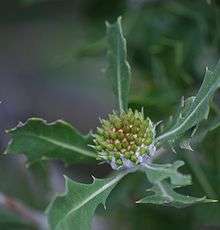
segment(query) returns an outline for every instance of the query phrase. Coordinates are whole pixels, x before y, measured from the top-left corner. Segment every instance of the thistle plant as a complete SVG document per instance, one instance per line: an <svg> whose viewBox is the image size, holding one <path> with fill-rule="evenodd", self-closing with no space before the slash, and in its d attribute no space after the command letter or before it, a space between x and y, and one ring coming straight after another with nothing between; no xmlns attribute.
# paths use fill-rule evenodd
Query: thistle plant
<svg viewBox="0 0 220 230"><path fill-rule="evenodd" d="M94 212L99 204L104 204L110 193L123 177L130 173L141 171L145 174L152 187L148 188L146 196L135 202L140 203L171 206L179 208L199 203L216 201L205 196L200 198L180 194L174 189L192 184L191 176L181 174L178 170L185 163L179 160L165 164L154 162L155 155L163 149L169 150L181 143L192 138L201 122L208 118L210 104L216 91L220 86L220 62L212 71L207 68L203 82L197 94L182 101L178 110L169 123L165 124L166 128L156 132L155 127L158 122L147 117L143 111L132 110L128 108L128 100L131 74L130 67L127 61L126 41L123 35L121 24L121 17L113 24L107 23L108 65L106 74L111 82L116 101L115 111L104 120L100 119L100 125L95 133L83 136L71 125L61 120L49 124L44 120L37 118L31 118L27 121L8 131L11 136L11 140L5 152L7 154L26 154L29 167L36 162L44 160L57 159L61 160L67 164L83 163L93 161L109 163L114 171L113 175L103 179L93 178L93 184L82 184L65 177L66 193L58 195L52 200L46 212L51 230L89 230ZM181 146L189 149L190 140L186 144ZM188 132L192 131L190 138L185 139Z"/></svg>

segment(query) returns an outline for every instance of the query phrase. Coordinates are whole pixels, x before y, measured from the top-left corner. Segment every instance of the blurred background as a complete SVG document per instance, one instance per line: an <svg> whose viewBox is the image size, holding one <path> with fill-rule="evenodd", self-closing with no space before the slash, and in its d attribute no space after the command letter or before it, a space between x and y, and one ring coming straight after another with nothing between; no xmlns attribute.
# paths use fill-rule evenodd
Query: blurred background
<svg viewBox="0 0 220 230"><path fill-rule="evenodd" d="M106 59L105 20L112 22L122 14L124 32L127 39L129 61L132 68L132 83L130 97L130 107L139 109L144 106L145 113L155 122L161 120L166 121L179 104L182 95L189 96L195 94L203 79L206 66L213 67L220 57L220 1L212 0L110 0L16 0L0 2L0 101L0 143L1 153L6 148L9 138L5 131L30 117L40 117L50 121L63 118L85 134L97 127L100 117L105 117L114 107L114 98L108 81L104 75ZM127 176L114 191L108 202L106 212L101 206L98 210L93 222L93 230L119 230L202 229L220 229L220 204L205 204L178 210L173 208L159 207L151 205L136 205L134 201L141 197L148 185L143 174ZM0 156L0 204L2 194L6 194L34 210L44 219L41 213L45 210L54 193L64 191L63 174L82 182L90 182L92 174L99 178L109 174L111 170L108 165L78 165L65 167L61 162L52 162L42 165L38 164L28 169L25 166L25 156ZM193 185L185 191L196 196L206 195L210 198L220 199L220 129L218 128L203 136L203 142L194 148L194 152L179 150L177 155L169 154L167 159L184 159L187 163L184 171L193 175ZM24 218L0 205L0 230L32 229L39 229L30 219ZM220 96L218 91L211 106L210 123L220 116ZM205 131L207 126L204 122Z"/></svg>

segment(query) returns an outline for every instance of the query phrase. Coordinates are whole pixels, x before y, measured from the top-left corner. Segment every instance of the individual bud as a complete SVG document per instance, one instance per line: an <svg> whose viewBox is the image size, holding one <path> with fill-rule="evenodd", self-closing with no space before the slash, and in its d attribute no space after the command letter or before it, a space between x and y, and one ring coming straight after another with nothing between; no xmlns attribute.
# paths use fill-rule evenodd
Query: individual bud
<svg viewBox="0 0 220 230"><path fill-rule="evenodd" d="M123 148L121 149L121 153L125 154L127 150Z"/></svg>
<svg viewBox="0 0 220 230"><path fill-rule="evenodd" d="M117 138L114 143L114 146L120 151L122 147L122 144Z"/></svg>
<svg viewBox="0 0 220 230"><path fill-rule="evenodd" d="M134 138L133 134L128 133L126 136L126 139L130 142L134 140Z"/></svg>
<svg viewBox="0 0 220 230"><path fill-rule="evenodd" d="M139 145L137 146L141 145L142 141L142 138L136 138L135 141L136 145Z"/></svg>
<svg viewBox="0 0 220 230"><path fill-rule="evenodd" d="M128 152L130 151L127 152L126 151L124 155L126 159L130 159L131 155L132 157L132 152Z"/></svg>
<svg viewBox="0 0 220 230"><path fill-rule="evenodd" d="M131 144L131 150L135 152L138 147L136 144Z"/></svg>
<svg viewBox="0 0 220 230"><path fill-rule="evenodd" d="M141 155L143 155L147 152L147 148L145 147L141 147L139 151Z"/></svg>
<svg viewBox="0 0 220 230"><path fill-rule="evenodd" d="M118 158L119 159L121 155L119 154L121 153L117 152L114 154L115 158Z"/></svg>
<svg viewBox="0 0 220 230"><path fill-rule="evenodd" d="M113 151L114 147L112 144L108 144L107 147L107 148L109 151Z"/></svg>
<svg viewBox="0 0 220 230"><path fill-rule="evenodd" d="M148 137L143 141L145 145L150 145L152 142L152 138L150 137Z"/></svg>
<svg viewBox="0 0 220 230"><path fill-rule="evenodd" d="M129 145L128 141L124 138L122 141L122 146L123 148L127 148Z"/></svg>
<svg viewBox="0 0 220 230"><path fill-rule="evenodd" d="M109 137L112 139L116 139L117 137L117 135L115 131L113 130L109 132Z"/></svg>
<svg viewBox="0 0 220 230"><path fill-rule="evenodd" d="M121 166L123 163L121 159L117 159L116 162L117 165Z"/></svg>
<svg viewBox="0 0 220 230"><path fill-rule="evenodd" d="M117 131L117 135L118 139L123 139L124 138L124 134L122 129L120 129Z"/></svg>
<svg viewBox="0 0 220 230"><path fill-rule="evenodd" d="M133 154L130 158L132 162L136 163L137 161L137 157L134 155Z"/></svg>

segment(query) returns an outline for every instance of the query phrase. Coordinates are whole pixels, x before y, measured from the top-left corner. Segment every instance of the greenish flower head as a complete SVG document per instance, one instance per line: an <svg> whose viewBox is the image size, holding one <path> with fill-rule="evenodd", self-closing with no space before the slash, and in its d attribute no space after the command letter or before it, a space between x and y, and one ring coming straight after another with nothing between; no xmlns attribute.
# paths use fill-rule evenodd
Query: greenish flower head
<svg viewBox="0 0 220 230"><path fill-rule="evenodd" d="M97 134L94 135L94 141L95 145L94 147L98 153L98 159L106 161L110 163L113 169L126 168L130 168L136 165L146 162L155 150L154 144L155 129L150 119L149 118L145 119L143 112L133 111L129 108L128 112L124 112L118 116L116 113L110 114L107 120L101 120L101 127L97 127Z"/></svg>

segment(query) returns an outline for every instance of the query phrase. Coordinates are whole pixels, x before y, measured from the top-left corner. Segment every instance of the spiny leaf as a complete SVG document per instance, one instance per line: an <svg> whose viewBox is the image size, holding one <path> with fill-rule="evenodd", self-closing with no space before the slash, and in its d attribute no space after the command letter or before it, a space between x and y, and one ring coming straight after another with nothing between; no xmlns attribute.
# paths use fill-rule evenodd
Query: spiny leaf
<svg viewBox="0 0 220 230"><path fill-rule="evenodd" d="M210 102L213 97L215 92L220 86L220 60L215 68L213 72L207 69L204 80L196 96L190 98L185 101L185 105L183 105L178 114L176 119L170 128L166 132L156 138L158 142L167 141L172 141L185 132L191 128L199 124L202 120L207 119L209 112L209 107Z"/></svg>
<svg viewBox="0 0 220 230"><path fill-rule="evenodd" d="M94 178L93 184L84 184L73 181L65 177L66 185L66 190L65 194L56 197L54 201L50 204L47 211L48 215L48 219L52 230L67 230L71 229L84 230L90 230L92 218L97 207L101 204L105 205L106 200L112 190L121 179L125 176L126 172L120 172L115 176L110 178L104 179L98 179Z"/></svg>
<svg viewBox="0 0 220 230"><path fill-rule="evenodd" d="M83 136L75 129L69 124L61 120L55 121L57 122L48 123L44 120L37 118L28 119L26 123L21 123L15 128L8 131L12 139L8 146L5 153L16 154L24 154L27 156L29 163L41 160L54 159L59 159L67 163L75 163L95 158L96 154L88 149L88 144L89 138Z"/></svg>
<svg viewBox="0 0 220 230"><path fill-rule="evenodd" d="M144 167L144 171L146 172L148 180L152 183L158 182L163 180L169 178L172 184L175 185L180 185L182 186L191 184L191 177L188 175L184 175L180 173L176 170L185 164L184 163L183 161L177 161L172 164L146 164Z"/></svg>
<svg viewBox="0 0 220 230"><path fill-rule="evenodd" d="M136 202L139 203L147 203L163 205L167 205L177 207L183 207L197 203L206 202L213 202L214 200L205 199L207 197L198 198L182 195L174 191L174 189L180 187L192 184L191 183L191 177L188 175L183 175L177 171L180 166L184 165L184 161L177 161L172 164L157 165L159 164L147 164L142 168L145 172L148 179L153 186L146 191L151 192L147 196ZM153 196L152 194L153 191Z"/></svg>
<svg viewBox="0 0 220 230"><path fill-rule="evenodd" d="M182 208L188 206L198 203L211 202L215 202L215 200L210 200L205 197L197 198L195 197L182 195L174 191L175 186L173 186L165 181L164 181L154 184L153 188L148 189L148 192L154 193L153 195L149 195L142 199L136 202L139 203L146 203L162 205L171 206L178 208Z"/></svg>
<svg viewBox="0 0 220 230"><path fill-rule="evenodd" d="M130 67L127 61L126 41L123 35L121 23L121 17L119 17L116 23L110 25L107 21L106 23L107 31L108 53L108 61L107 76L111 79L114 93L117 99L117 105L120 112L125 111L127 110L128 102L128 97L130 85L130 77L131 79Z"/></svg>

